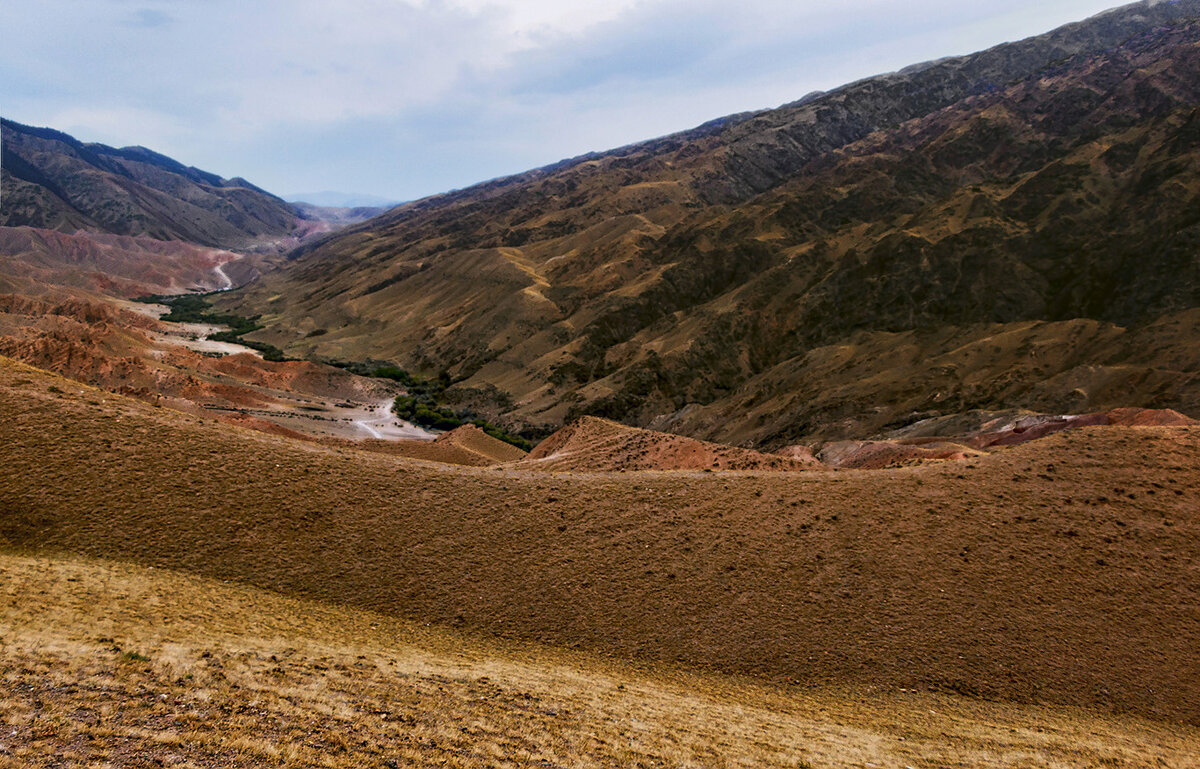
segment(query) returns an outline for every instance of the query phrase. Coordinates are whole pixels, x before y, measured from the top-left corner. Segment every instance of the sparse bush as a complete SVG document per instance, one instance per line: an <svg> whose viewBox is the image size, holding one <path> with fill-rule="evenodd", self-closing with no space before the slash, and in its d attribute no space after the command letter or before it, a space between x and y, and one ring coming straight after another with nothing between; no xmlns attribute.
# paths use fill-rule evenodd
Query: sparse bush
<svg viewBox="0 0 1200 769"><path fill-rule="evenodd" d="M408 372L396 366L386 366L376 368L368 375L378 378L384 378L396 381L408 387L415 386L419 380Z"/></svg>
<svg viewBox="0 0 1200 769"><path fill-rule="evenodd" d="M527 451L533 447L530 441L476 416L468 410L456 411L442 403L441 399L448 381L448 377L441 377L437 380L421 380L406 374L412 381L407 394L395 397L392 410L399 418L425 428L441 430L451 430L465 424L473 424L490 436Z"/></svg>
<svg viewBox="0 0 1200 769"><path fill-rule="evenodd" d="M258 321L259 316L248 318L232 314L210 312L211 306L206 298L210 294L187 294L175 296L155 296L141 297L137 301L166 304L171 310L161 320L180 323L202 323L228 326L229 330L207 335L207 340L236 344L255 350L261 354L264 360L275 362L290 360L280 349L271 344L243 339L243 335L265 328Z"/></svg>

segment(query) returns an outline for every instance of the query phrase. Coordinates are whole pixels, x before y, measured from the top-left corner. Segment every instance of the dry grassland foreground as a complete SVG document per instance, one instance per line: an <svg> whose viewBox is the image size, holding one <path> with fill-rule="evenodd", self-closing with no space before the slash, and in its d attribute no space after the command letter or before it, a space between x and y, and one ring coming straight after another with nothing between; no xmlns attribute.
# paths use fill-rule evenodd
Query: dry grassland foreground
<svg viewBox="0 0 1200 769"><path fill-rule="evenodd" d="M365 767L413 766L1166 767L1200 767L1200 429L1089 427L958 463L875 471L559 473L455 467L258 433L134 401L0 358L0 769L30 766Z"/></svg>
<svg viewBox="0 0 1200 769"><path fill-rule="evenodd" d="M171 572L89 559L0 555L0 768L34 767L873 767L1190 767L1200 751L1200 730L1084 711L985 703L947 694L839 689L800 690L727 677L616 663L527 644L501 644L378 615Z"/></svg>

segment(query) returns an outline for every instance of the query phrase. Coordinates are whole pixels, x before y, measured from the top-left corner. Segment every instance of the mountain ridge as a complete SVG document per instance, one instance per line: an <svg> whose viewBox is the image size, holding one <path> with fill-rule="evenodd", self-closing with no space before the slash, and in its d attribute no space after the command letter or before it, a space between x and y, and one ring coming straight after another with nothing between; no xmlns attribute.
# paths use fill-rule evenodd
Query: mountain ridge
<svg viewBox="0 0 1200 769"><path fill-rule="evenodd" d="M1132 347L1103 352L1076 321L1108 323L1185 361L1200 304L1190 256L1196 223L1187 202L1197 195L1196 130L1200 123L1200 3L1135 4L1030 39L866 80L794 102L794 107L739 116L699 129L580 158L403 206L292 253L287 265L226 303L265 318L262 338L300 356L388 359L431 374L447 371L466 395L502 391L488 414L542 432L586 413L642 426L669 421L672 430L701 439L778 447L809 437L860 437L928 412L954 408L1098 411L1121 406L1167 407L1194 413L1200 405L1195 364L1164 367ZM886 391L864 387L887 372L873 368L859 381L805 381L804 356L833 354L843 345L882 350L897 333L918 345L907 376ZM1034 330L1053 345L1084 333L1049 360L1030 367L1013 350L991 362L991 379L970 382L962 360L932 371L926 362L969 348L1033 322L1065 325ZM757 402L812 389L807 399L840 401L744 425ZM1109 382L1134 365L1123 402Z"/></svg>
<svg viewBox="0 0 1200 769"><path fill-rule="evenodd" d="M243 430L96 390L0 357L0 407L13 418L0 421L0 546L25 552L66 552L182 571L429 623L622 658L761 677L788 685L853 685L956 692L978 698L1072 705L1200 725L1196 595L1197 487L1200 427L1110 427L1069 430L969 461L876 471L597 473L526 473L518 463L496 470L440 465Z"/></svg>
<svg viewBox="0 0 1200 769"><path fill-rule="evenodd" d="M0 119L3 138L2 176L4 203L0 213L0 225L60 230L69 234L82 230L116 235L149 236L161 240L182 240L209 247L246 248L289 235L296 228L296 212L288 203L239 177L225 179L141 146L116 148L97 143L85 143L56 129L27 126L7 119Z"/></svg>

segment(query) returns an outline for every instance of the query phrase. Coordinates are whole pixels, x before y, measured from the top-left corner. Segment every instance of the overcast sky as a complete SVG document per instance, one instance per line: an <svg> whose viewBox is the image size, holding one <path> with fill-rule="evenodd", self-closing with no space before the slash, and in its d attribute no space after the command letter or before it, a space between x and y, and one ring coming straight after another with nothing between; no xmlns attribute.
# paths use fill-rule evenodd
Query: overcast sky
<svg viewBox="0 0 1200 769"><path fill-rule="evenodd" d="M1043 32L1122 3L1112 0L616 0L11 0L0 19L0 115L25 123L55 127L82 139L121 146L139 144L224 176L240 175L278 194L338 189L406 200L683 129L726 114L775 106L870 75Z"/></svg>

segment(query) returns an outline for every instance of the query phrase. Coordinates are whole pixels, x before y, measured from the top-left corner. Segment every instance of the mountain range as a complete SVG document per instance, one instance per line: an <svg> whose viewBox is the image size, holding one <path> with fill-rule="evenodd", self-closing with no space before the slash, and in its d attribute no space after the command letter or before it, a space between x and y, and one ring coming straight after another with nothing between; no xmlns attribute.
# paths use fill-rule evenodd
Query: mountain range
<svg viewBox="0 0 1200 769"><path fill-rule="evenodd" d="M773 447L808 439L859 436L947 414L1014 408L1079 412L1135 405L1195 410L1199 407L1200 265L1197 260L1200 135L1200 2L1138 3L1040 36L858 82L769 111L731 116L674 136L600 153L408 204L294 251L286 265L225 303L267 324L257 337L304 357L386 360L430 374L448 372L458 398L537 435L584 414L726 442Z"/></svg>
<svg viewBox="0 0 1200 769"><path fill-rule="evenodd" d="M298 193L286 194L282 196L287 201L299 204L303 203L319 207L340 208L373 208L386 209L400 204L400 202L381 196L358 193L349 193L334 191L322 191L320 192Z"/></svg>
<svg viewBox="0 0 1200 769"><path fill-rule="evenodd" d="M0 226L24 226L73 233L82 230L125 236L146 236L159 240L176 240L222 248L245 248L292 233L296 225L296 211L288 203L240 178L224 179L142 147L115 148L100 144L85 143L53 129L31 127L1 119L3 155L0 159Z"/></svg>

